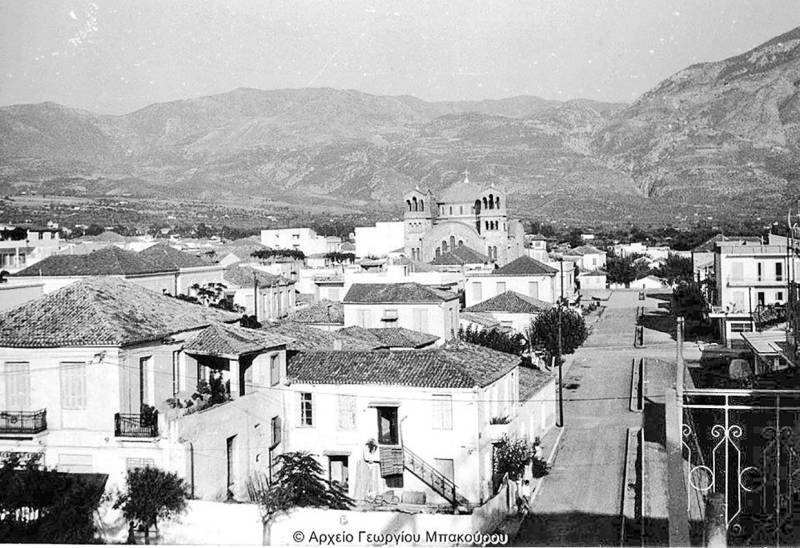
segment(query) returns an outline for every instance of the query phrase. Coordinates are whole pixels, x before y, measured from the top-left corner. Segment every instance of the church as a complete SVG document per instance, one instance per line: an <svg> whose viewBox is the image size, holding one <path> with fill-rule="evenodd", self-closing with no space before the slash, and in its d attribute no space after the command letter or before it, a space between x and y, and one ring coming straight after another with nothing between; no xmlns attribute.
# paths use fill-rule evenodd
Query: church
<svg viewBox="0 0 800 548"><path fill-rule="evenodd" d="M428 263L460 246L466 246L488 257L487 261L503 265L523 255L524 231L520 220L508 220L505 193L491 184L487 186L470 182L467 171L462 181L447 188L438 199L429 190L425 194L417 188L404 195L405 206L404 223L406 257Z"/></svg>

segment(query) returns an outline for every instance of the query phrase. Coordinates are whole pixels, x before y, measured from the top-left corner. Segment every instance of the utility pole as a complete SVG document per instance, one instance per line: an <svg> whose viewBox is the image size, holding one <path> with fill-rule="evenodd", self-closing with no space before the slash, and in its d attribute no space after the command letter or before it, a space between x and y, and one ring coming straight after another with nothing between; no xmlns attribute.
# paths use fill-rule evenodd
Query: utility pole
<svg viewBox="0 0 800 548"><path fill-rule="evenodd" d="M561 279L560 288L560 297L558 301L557 315L558 325L557 354L558 365L559 415L559 427L564 427L563 396L563 381L562 374L563 367L562 352L562 312L561 308L563 304L564 296L563 258L559 257L560 267L560 275Z"/></svg>
<svg viewBox="0 0 800 548"><path fill-rule="evenodd" d="M258 306L259 296L258 284L257 277L257 273L253 271L253 277L254 299L254 317L256 322L260 321L259 320Z"/></svg>

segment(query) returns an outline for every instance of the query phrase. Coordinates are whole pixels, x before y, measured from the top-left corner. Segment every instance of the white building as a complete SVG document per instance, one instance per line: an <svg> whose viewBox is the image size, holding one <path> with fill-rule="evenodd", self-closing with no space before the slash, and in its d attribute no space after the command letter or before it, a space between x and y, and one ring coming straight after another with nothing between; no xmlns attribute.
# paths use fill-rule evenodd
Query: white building
<svg viewBox="0 0 800 548"><path fill-rule="evenodd" d="M64 243L60 238L60 232L58 228L31 226L2 226L0 230L0 270L4 270L12 273L20 270L54 254L64 247Z"/></svg>
<svg viewBox="0 0 800 548"><path fill-rule="evenodd" d="M590 271L604 268L606 265L606 252L589 245L583 245L568 251L563 254L563 258L577 264L582 269Z"/></svg>
<svg viewBox="0 0 800 548"><path fill-rule="evenodd" d="M309 255L321 253L338 252L341 244L341 238L329 236L329 237L318 235L312 228L287 228L283 229L266 229L261 231L261 243L268 247L276 249L297 250L302 251L305 255Z"/></svg>
<svg viewBox="0 0 800 548"><path fill-rule="evenodd" d="M466 313L487 313L502 326L528 337L531 323L541 312L552 307L552 303L545 302L510 290L465 308Z"/></svg>
<svg viewBox="0 0 800 548"><path fill-rule="evenodd" d="M555 303L560 295L559 270L527 256L523 256L500 268L487 273L468 273L466 278L465 285L466 306L469 307L506 292L510 290L537 300ZM572 269L565 266L565 274ZM565 289L565 295L569 290L568 285Z"/></svg>
<svg viewBox="0 0 800 548"><path fill-rule="evenodd" d="M262 322L279 320L293 314L296 308L296 299L295 282L283 276L278 276L246 266L236 264L225 269L223 283L226 287L226 291L232 295L233 303L244 308L246 315L255 315L258 321Z"/></svg>
<svg viewBox="0 0 800 548"><path fill-rule="evenodd" d="M309 451L318 455L328 478L344 483L353 498L362 499L371 492L379 493L391 488L399 496L406 490L426 492L427 504L449 504L466 507L484 502L492 496L492 442L504 431L530 438L541 434L553 423L553 393L540 396L541 403L532 403L529 410L520 399L520 370L518 357L463 343L434 350L361 352L302 352L290 358L288 369L289 387L287 449ZM369 439L377 443L374 453L366 449ZM504 418L507 424L490 424L500 418ZM546 390L542 384L535 392Z"/></svg>
<svg viewBox="0 0 800 548"><path fill-rule="evenodd" d="M355 227L355 253L357 257L361 258L373 256L374 257L383 257L396 250L404 247L405 243L405 223L401 221L395 222L376 222L375 227Z"/></svg>
<svg viewBox="0 0 800 548"><path fill-rule="evenodd" d="M459 308L458 294L431 288L417 283L400 283L398 284L353 284L343 300L344 316L344 327L354 325L368 328L379 327L401 327L437 336L443 342L455 338L459 324L458 314Z"/></svg>

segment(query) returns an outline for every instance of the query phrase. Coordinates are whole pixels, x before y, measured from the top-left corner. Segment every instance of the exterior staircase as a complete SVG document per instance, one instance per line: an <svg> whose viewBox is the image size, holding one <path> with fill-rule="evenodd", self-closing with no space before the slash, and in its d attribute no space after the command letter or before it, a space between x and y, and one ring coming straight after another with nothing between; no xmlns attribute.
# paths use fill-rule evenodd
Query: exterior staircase
<svg viewBox="0 0 800 548"><path fill-rule="evenodd" d="M455 507L463 506L468 509L469 505L469 501L458 493L456 486L453 482L404 445L403 450L403 455L404 467L417 477L434 491L449 502Z"/></svg>

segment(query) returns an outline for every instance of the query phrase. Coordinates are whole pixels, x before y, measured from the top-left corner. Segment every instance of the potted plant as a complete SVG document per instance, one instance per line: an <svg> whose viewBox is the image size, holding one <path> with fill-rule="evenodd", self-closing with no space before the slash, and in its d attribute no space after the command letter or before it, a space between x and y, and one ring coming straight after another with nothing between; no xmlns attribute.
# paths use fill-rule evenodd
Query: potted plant
<svg viewBox="0 0 800 548"><path fill-rule="evenodd" d="M488 430L490 439L497 440L501 439L504 436L508 435L510 430L511 420L509 416L495 416L490 419Z"/></svg>

